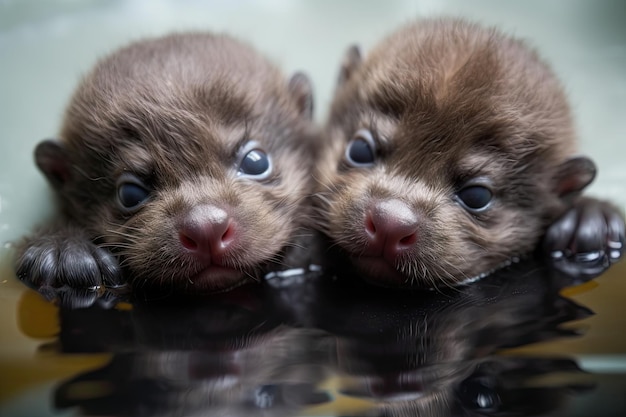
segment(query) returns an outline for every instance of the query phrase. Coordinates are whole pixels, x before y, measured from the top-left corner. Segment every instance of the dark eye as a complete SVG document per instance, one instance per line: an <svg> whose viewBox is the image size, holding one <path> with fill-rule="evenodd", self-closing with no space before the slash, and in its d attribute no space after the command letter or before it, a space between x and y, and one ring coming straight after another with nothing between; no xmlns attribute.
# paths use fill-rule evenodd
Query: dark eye
<svg viewBox="0 0 626 417"><path fill-rule="evenodd" d="M478 185L474 185L461 189L457 194L458 197L465 206L471 210L479 210L484 208L488 206L492 199L493 195L490 189L483 186Z"/></svg>
<svg viewBox="0 0 626 417"><path fill-rule="evenodd" d="M471 377L467 380L461 383L458 397L470 410L480 410L484 412L496 412L500 410L502 405L500 397L497 390L497 383L493 377L487 376L482 376L478 377Z"/></svg>
<svg viewBox="0 0 626 417"><path fill-rule="evenodd" d="M354 138L350 141L346 150L346 159L351 165L357 167L370 166L374 164L375 160L375 144L371 132L365 129L361 129L355 134Z"/></svg>
<svg viewBox="0 0 626 417"><path fill-rule="evenodd" d="M125 210L134 210L138 208L148 199L150 192L140 179L131 174L124 174L119 178L117 185L117 196L119 205Z"/></svg>
<svg viewBox="0 0 626 417"><path fill-rule="evenodd" d="M245 155L240 167L240 171L245 174L255 176L261 175L265 173L270 167L269 159L266 153L260 150L256 149L249 152Z"/></svg>
<svg viewBox="0 0 626 417"><path fill-rule="evenodd" d="M260 149L259 144L255 142L249 142L244 148L242 153L243 155L240 162L238 171L240 175L250 177L256 179L265 179L270 175L272 168L270 157L264 150Z"/></svg>

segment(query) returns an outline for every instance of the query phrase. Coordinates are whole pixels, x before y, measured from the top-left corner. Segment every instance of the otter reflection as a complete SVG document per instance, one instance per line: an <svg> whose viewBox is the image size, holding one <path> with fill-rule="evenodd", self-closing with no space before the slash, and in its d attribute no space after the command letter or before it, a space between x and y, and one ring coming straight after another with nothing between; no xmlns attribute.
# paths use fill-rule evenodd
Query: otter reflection
<svg viewBox="0 0 626 417"><path fill-rule="evenodd" d="M359 415L376 416L482 416L544 415L565 405L570 394L594 388L592 378L580 369L573 359L562 357L545 358L505 356L498 355L500 350L552 339L577 335L576 330L562 328L561 324L590 316L591 311L559 295L559 291L569 280L536 263L517 265L470 286L439 292L400 293L376 288L363 288L359 294L354 294L354 284L334 285L325 307L317 310L317 326L335 335L337 350L333 372L342 377L341 395L370 400L373 408Z"/></svg>
<svg viewBox="0 0 626 417"><path fill-rule="evenodd" d="M325 394L317 391L317 385L325 376L325 366L330 339L317 330L288 326L273 305L268 294L257 289L241 288L219 297L204 298L182 303L135 303L132 310L124 312L93 307L85 310L62 310L61 346L64 352L89 351L113 351L113 358L105 367L83 374L63 383L55 391L55 407L62 409L78 407L84 416L191 416L200 415L241 416L289 416L308 405L328 401ZM107 323L104 332L96 327L93 323ZM90 388L89 395L85 395L85 387Z"/></svg>
<svg viewBox="0 0 626 417"><path fill-rule="evenodd" d="M131 311L97 308L61 311L60 351L65 352L113 352L112 360L105 367L76 376L56 387L55 404L59 409L78 408L83 415L98 416L255 416L292 416L321 415L360 415L375 416L546 415L564 406L572 395L594 388L592 376L583 372L571 357L520 357L498 354L501 349L577 334L575 330L562 328L561 324L590 316L591 311L559 295L559 290L568 283L568 279L535 262L520 264L466 287L437 291L401 292L356 284L347 275L339 279L323 276L307 277L309 285L243 288L227 294L180 303L135 302Z"/></svg>

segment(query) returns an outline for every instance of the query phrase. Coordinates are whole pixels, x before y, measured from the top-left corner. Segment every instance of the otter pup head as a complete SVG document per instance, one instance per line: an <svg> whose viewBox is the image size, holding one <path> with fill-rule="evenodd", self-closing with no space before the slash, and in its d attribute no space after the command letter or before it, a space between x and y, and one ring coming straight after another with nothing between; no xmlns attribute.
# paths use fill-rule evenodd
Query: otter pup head
<svg viewBox="0 0 626 417"><path fill-rule="evenodd" d="M437 286L461 283L481 275L534 248L546 227L564 208L564 198L580 190L594 178L595 168L590 159L574 157L574 131L567 101L556 77L534 52L521 42L496 31L458 20L428 20L413 23L387 38L363 60L355 47L350 49L344 62L325 133L325 152L318 164L320 228L350 255L353 262L366 278L387 285Z"/></svg>
<svg viewBox="0 0 626 417"><path fill-rule="evenodd" d="M245 282L264 264L278 260L301 224L303 201L309 190L309 142L312 135L312 93L308 79L299 73L287 81L274 66L249 47L228 37L197 33L175 35L134 43L101 61L80 85L67 110L60 141L44 141L36 148L36 161L60 195L64 209L71 220L86 230L95 242L117 254L130 279L139 285L154 285L195 290L224 290Z"/></svg>

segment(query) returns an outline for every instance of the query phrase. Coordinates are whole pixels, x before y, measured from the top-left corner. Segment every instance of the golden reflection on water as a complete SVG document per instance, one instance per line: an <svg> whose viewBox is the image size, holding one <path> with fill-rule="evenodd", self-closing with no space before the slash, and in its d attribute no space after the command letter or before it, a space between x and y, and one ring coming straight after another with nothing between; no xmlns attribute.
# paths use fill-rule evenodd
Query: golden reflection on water
<svg viewBox="0 0 626 417"><path fill-rule="evenodd" d="M542 354L563 353L593 355L624 355L623 361L626 363L626 319L626 262L621 261L596 280L574 287L568 287L561 291L563 295L591 309L596 314L579 322L568 323L565 327L572 326L585 329L583 337L553 340L526 346L515 349L514 353Z"/></svg>

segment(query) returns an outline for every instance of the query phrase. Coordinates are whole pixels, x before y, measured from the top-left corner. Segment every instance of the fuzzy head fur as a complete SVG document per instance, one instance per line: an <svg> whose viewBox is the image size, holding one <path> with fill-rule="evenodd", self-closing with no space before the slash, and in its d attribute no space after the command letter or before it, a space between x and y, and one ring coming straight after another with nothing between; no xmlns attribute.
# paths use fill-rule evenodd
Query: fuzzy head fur
<svg viewBox="0 0 626 417"><path fill-rule="evenodd" d="M57 190L66 214L98 243L118 254L122 265L133 281L191 289L219 290L242 283L266 263L278 260L303 225L305 198L310 192L309 168L313 133L311 119L311 89L305 76L298 74L289 81L269 62L250 47L226 36L188 32L137 42L114 53L100 62L79 86L69 105L58 142L42 142L36 152L37 163ZM177 225L197 206L218 208L229 215L236 226L235 241L224 255L219 265L237 271L196 282L193 278L206 267L181 246ZM238 171L244 150L251 141L268 155L272 163L271 175L262 179L249 178ZM130 175L149 191L149 196L137 209L129 210L122 208L118 198L120 178Z"/></svg>
<svg viewBox="0 0 626 417"><path fill-rule="evenodd" d="M317 202L320 229L349 254L357 267L371 280L388 285L440 286L464 282L534 248L547 225L564 209L564 198L581 189L591 181L595 172L593 163L585 158L575 158L574 129L566 97L556 77L536 53L522 42L493 29L454 19L415 21L386 38L362 60L357 49L351 47L344 62L325 131L324 153L320 159L316 176L320 184ZM368 212L382 201L409 211L416 224L414 238L394 256L384 256L368 250ZM368 166L355 166L347 160L346 151L359 131L370 132L373 143L374 162ZM480 210L467 210L459 200L459 191L476 183L487 187L493 194L488 206Z"/></svg>

